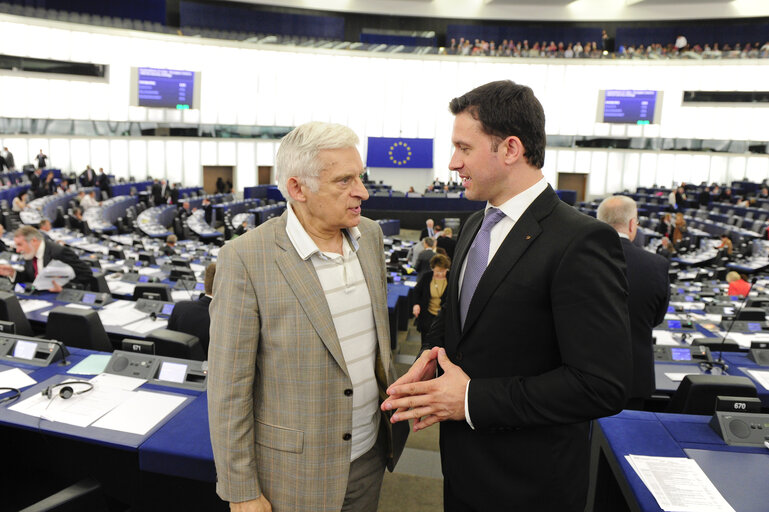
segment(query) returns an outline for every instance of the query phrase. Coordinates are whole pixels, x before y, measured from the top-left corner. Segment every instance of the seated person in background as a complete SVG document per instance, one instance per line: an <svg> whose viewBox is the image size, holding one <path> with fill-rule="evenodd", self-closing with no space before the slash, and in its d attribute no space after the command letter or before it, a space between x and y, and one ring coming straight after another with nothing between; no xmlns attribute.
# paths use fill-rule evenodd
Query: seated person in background
<svg viewBox="0 0 769 512"><path fill-rule="evenodd" d="M209 198L203 198L201 206L204 211L204 219L207 224L211 225L213 218L213 206Z"/></svg>
<svg viewBox="0 0 769 512"><path fill-rule="evenodd" d="M730 237L726 232L721 235L721 243L716 247L719 251L718 257L722 258L725 257L731 257L733 253L733 243Z"/></svg>
<svg viewBox="0 0 769 512"><path fill-rule="evenodd" d="M407 192L408 193L415 193L415 190L413 186L410 186Z"/></svg>
<svg viewBox="0 0 769 512"><path fill-rule="evenodd" d="M735 271L730 271L726 276L726 280L729 284L727 295L731 296L740 296L745 297L749 293L751 286L740 274Z"/></svg>
<svg viewBox="0 0 769 512"><path fill-rule="evenodd" d="M25 192L21 192L13 199L12 204L12 211L17 212L21 212L26 208L29 195Z"/></svg>
<svg viewBox="0 0 769 512"><path fill-rule="evenodd" d="M411 267L415 268L417 263L418 258L420 254L424 249L424 245L421 240L413 244L408 251L407 256L408 263Z"/></svg>
<svg viewBox="0 0 769 512"><path fill-rule="evenodd" d="M661 239L661 245L657 248L656 253L668 259L672 258L676 251L671 242L669 238L666 236Z"/></svg>
<svg viewBox="0 0 769 512"><path fill-rule="evenodd" d="M93 274L89 265L83 261L70 249L45 240L41 232L30 226L22 226L14 233L14 242L16 246L16 252L23 256L25 269L18 273L9 265L0 265L0 276L5 276L11 279L14 283L27 282L33 282L40 271L53 260L57 260L70 266L75 271L75 276L72 281L86 287L90 284ZM63 289L55 280L51 291L58 292Z"/></svg>
<svg viewBox="0 0 769 512"><path fill-rule="evenodd" d="M62 179L55 193L59 195L62 195L67 193L70 192L69 185L69 183L67 179Z"/></svg>
<svg viewBox="0 0 769 512"><path fill-rule="evenodd" d="M764 199L765 199L769 198L769 188L765 186L761 188L761 190L758 197Z"/></svg>
<svg viewBox="0 0 769 512"><path fill-rule="evenodd" d="M420 241L427 237L434 238L435 236L434 223L433 219L428 218L425 222L426 227L421 230L420 235Z"/></svg>
<svg viewBox="0 0 769 512"><path fill-rule="evenodd" d="M162 253L167 256L172 256L177 255L177 250L176 252L175 246L178 240L178 236L171 234L166 237L166 245L162 249Z"/></svg>
<svg viewBox="0 0 769 512"><path fill-rule="evenodd" d="M671 214L667 213L666 212L660 220L655 230L657 232L668 238L672 237L674 227Z"/></svg>
<svg viewBox="0 0 769 512"><path fill-rule="evenodd" d="M241 224L241 225L236 228L234 232L235 237L236 236L240 236L244 234L248 229L248 223L245 219Z"/></svg>
<svg viewBox="0 0 769 512"><path fill-rule="evenodd" d="M213 296L213 283L216 270L216 263L211 263L206 267L204 281L204 287L205 291L197 300L181 301L176 304L168 321L168 329L193 335L199 338L204 353L208 354L210 319L208 308Z"/></svg>
<svg viewBox="0 0 769 512"><path fill-rule="evenodd" d="M437 254L430 259L429 264L431 269L420 277L414 289L412 299L415 303L412 309L412 313L416 319L415 324L424 342L432 324L446 299L446 291L448 280L448 273L451 263L450 258L441 254Z"/></svg>
<svg viewBox="0 0 769 512"><path fill-rule="evenodd" d="M678 248L684 243L687 236L687 228L683 213L680 212L676 214L674 225L672 240L674 245Z"/></svg>
<svg viewBox="0 0 769 512"><path fill-rule="evenodd" d="M100 202L96 200L95 195L95 190L91 190L87 194L83 192L80 193L84 195L80 199L80 204L84 211L86 211L91 208L99 206Z"/></svg>
<svg viewBox="0 0 769 512"><path fill-rule="evenodd" d="M5 230L2 224L0 224L0 252L4 252L9 251L9 249L1 238L5 232Z"/></svg>
<svg viewBox="0 0 769 512"><path fill-rule="evenodd" d="M46 241L51 240L49 234L52 228L51 223L48 219L43 219L40 223L38 229L44 237Z"/></svg>
<svg viewBox="0 0 769 512"><path fill-rule="evenodd" d="M429 271L431 258L437 253L434 252L435 244L435 240L426 236L422 241L422 243L424 248L417 258L415 268L416 272L420 275Z"/></svg>
<svg viewBox="0 0 769 512"><path fill-rule="evenodd" d="M70 215L70 223L71 229L79 231L84 231L85 220L83 218L83 212L81 208L74 208L72 211L72 215Z"/></svg>
<svg viewBox="0 0 769 512"><path fill-rule="evenodd" d="M456 244L456 240L453 239L453 231L449 226L441 232L441 236L438 237L436 241L437 247L445 249L446 252L449 258L453 258Z"/></svg>
<svg viewBox="0 0 769 512"><path fill-rule="evenodd" d="M46 176L44 183L42 187L43 188L42 195L52 195L56 193L57 189L56 184L54 180L54 176L53 172L49 172Z"/></svg>
<svg viewBox="0 0 769 512"><path fill-rule="evenodd" d="M741 207L748 207L750 206L750 202L746 197L742 196L740 197L739 197L736 203L736 206Z"/></svg>

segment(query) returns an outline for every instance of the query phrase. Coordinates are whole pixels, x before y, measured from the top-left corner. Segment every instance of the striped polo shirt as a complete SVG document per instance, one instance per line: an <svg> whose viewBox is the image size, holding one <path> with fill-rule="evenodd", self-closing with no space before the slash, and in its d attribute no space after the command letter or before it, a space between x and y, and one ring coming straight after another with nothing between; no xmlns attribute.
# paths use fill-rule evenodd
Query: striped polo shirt
<svg viewBox="0 0 769 512"><path fill-rule="evenodd" d="M311 259L324 292L338 337L352 385L352 443L351 460L355 460L373 447L376 441L379 423L379 398L375 372L377 341L374 317L368 288L356 253L359 246L360 232L356 226L344 231L343 255L320 251L289 205L287 212L286 232L298 254L304 260Z"/></svg>

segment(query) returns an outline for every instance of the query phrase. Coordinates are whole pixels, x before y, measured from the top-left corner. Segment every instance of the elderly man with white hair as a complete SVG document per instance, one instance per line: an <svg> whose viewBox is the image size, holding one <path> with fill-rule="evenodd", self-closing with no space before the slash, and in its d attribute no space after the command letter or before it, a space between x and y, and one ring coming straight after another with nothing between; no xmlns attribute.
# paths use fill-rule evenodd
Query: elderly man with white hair
<svg viewBox="0 0 769 512"><path fill-rule="evenodd" d="M404 446L409 427L391 426L388 413L378 411L382 396L395 379L390 343L382 233L377 223L361 216L361 202L369 197L360 177L364 171L355 132L341 125L313 122L297 127L282 140L276 158L278 188L289 201L286 212L226 244L219 252L211 311L208 394L210 430L218 478L217 493L236 510L315 511L376 511L385 466L391 470Z"/></svg>
<svg viewBox="0 0 769 512"><path fill-rule="evenodd" d="M628 307L630 319L633 361L633 382L629 401L626 408L642 408L644 399L648 398L655 390L654 369L652 346L652 329L662 322L667 311L669 295L668 259L635 246L632 242L636 237L638 226L637 206L634 200L626 196L611 196L601 202L597 211L597 219L610 225L619 233L626 262L628 286Z"/></svg>

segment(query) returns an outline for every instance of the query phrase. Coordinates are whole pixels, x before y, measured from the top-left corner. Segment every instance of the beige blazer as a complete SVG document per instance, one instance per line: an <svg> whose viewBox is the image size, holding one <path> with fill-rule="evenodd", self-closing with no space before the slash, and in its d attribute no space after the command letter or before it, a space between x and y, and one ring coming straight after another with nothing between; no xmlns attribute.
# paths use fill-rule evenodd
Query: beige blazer
<svg viewBox="0 0 769 512"><path fill-rule="evenodd" d="M350 464L351 444L344 436L352 431L352 398L344 394L352 386L327 302L311 261L301 260L286 234L286 213L224 245L218 256L211 315L208 388L209 425L217 473L217 491L221 498L232 503L252 499L263 493L276 511L338 511L342 507ZM365 218L361 219L358 256L371 298L379 347L376 372L381 398L395 376L390 345L382 233L377 223ZM387 433L388 465L391 471L404 446L409 427L404 422L392 427L384 413L380 433Z"/></svg>

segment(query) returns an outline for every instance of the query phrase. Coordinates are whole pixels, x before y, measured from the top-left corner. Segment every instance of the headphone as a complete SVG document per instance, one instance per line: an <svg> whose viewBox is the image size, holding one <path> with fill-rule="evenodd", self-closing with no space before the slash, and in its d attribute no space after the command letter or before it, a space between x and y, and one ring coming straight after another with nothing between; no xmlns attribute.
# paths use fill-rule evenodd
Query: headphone
<svg viewBox="0 0 769 512"><path fill-rule="evenodd" d="M10 391L14 393L8 397L0 398L0 403L9 402L17 399L20 397L21 393L19 389L10 387L0 387L0 394Z"/></svg>
<svg viewBox="0 0 769 512"><path fill-rule="evenodd" d="M87 381L78 380L76 381L69 381L49 386L40 393L51 401L56 395L64 399L68 399L75 395L79 395L87 392L93 389L93 384ZM88 387L79 391L75 391L71 385L73 384L81 384ZM54 394L54 389L61 387L61 390Z"/></svg>

